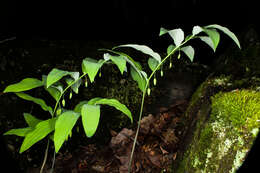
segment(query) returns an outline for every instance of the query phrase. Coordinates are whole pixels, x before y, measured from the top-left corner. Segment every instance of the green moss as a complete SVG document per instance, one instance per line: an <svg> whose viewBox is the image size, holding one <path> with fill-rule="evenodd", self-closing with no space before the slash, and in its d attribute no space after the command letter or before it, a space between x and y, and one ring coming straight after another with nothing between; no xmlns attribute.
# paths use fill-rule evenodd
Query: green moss
<svg viewBox="0 0 260 173"><path fill-rule="evenodd" d="M238 91L224 92L220 92L211 98L212 104L211 108L212 108L210 117L208 110L209 105L205 104L201 105L200 108L196 114L198 120L194 129L195 129L191 142L184 153L183 158L178 167L177 173L189 172L190 173L204 172L211 173L215 172L224 173L234 173L240 165L241 165L246 154L250 149L259 130L260 124L260 93L252 90L236 90ZM196 92L205 92L203 88L206 86L204 83ZM196 93L197 98L205 97L202 94ZM196 99L194 95L192 99ZM197 104L195 101L193 104Z"/></svg>
<svg viewBox="0 0 260 173"><path fill-rule="evenodd" d="M255 128L259 127L260 125L260 93L258 92L247 90L238 90L236 91L224 93L221 92L212 97L212 116L219 119L220 118L224 119L227 121L232 123L232 125L240 131L244 131L244 129L251 131Z"/></svg>

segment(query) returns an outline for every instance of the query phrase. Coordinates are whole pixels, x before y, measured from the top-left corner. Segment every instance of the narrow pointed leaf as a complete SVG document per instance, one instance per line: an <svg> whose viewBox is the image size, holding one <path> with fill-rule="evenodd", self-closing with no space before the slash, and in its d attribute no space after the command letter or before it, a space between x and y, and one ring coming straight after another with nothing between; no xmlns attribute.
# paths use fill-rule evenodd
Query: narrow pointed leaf
<svg viewBox="0 0 260 173"><path fill-rule="evenodd" d="M52 86L49 86L51 87L45 88L52 97L57 101L58 101L59 97L60 97L61 93L58 89Z"/></svg>
<svg viewBox="0 0 260 173"><path fill-rule="evenodd" d="M24 128L12 129L8 131L5 133L3 134L6 135L14 135L22 137L26 136L26 134L27 134L34 129L31 127L28 127Z"/></svg>
<svg viewBox="0 0 260 173"><path fill-rule="evenodd" d="M211 25L209 25L204 28L213 28L218 29L225 33L227 35L235 42L240 49L241 49L241 47L239 41L233 32L231 32L228 28L215 24Z"/></svg>
<svg viewBox="0 0 260 173"><path fill-rule="evenodd" d="M152 58L149 58L148 60L148 64L149 68L153 71L155 70L159 63L158 61Z"/></svg>
<svg viewBox="0 0 260 173"><path fill-rule="evenodd" d="M53 84L58 81L63 77L69 74L70 72L57 69L58 68L54 68L48 75L47 78L46 86L47 88Z"/></svg>
<svg viewBox="0 0 260 173"><path fill-rule="evenodd" d="M138 84L138 87L142 90L140 91L144 91L146 83L146 81L143 77L140 72L138 73L135 69L131 67L130 72L131 75L134 81L135 80Z"/></svg>
<svg viewBox="0 0 260 173"><path fill-rule="evenodd" d="M80 116L80 114L73 111L67 111L63 113L57 118L55 126L54 139L55 152L58 153L59 149L60 149L64 142L68 137L77 121Z"/></svg>
<svg viewBox="0 0 260 173"><path fill-rule="evenodd" d="M110 99L105 98L97 100L95 104L103 104L111 106L122 112L128 116L130 119L132 123L133 121L132 115L130 111L125 105L121 103L118 100L114 99Z"/></svg>
<svg viewBox="0 0 260 173"><path fill-rule="evenodd" d="M34 127L40 122L44 120L41 120L28 113L24 113L23 116L24 114L24 118L27 124L31 127Z"/></svg>
<svg viewBox="0 0 260 173"><path fill-rule="evenodd" d="M82 82L82 80L80 79L78 80L77 81L77 82L72 85L72 89L77 95L78 93L78 91L80 86Z"/></svg>
<svg viewBox="0 0 260 173"><path fill-rule="evenodd" d="M214 47L214 51L215 51L219 43L220 37L219 33L214 29L204 29L203 31L209 36L212 41Z"/></svg>
<svg viewBox="0 0 260 173"><path fill-rule="evenodd" d="M168 46L167 51L167 55L168 55L174 50L175 46L172 44Z"/></svg>
<svg viewBox="0 0 260 173"><path fill-rule="evenodd" d="M182 47L181 50L188 56L191 61L192 62L193 62L194 56L194 52L195 54L193 47L191 46L185 46L187 47Z"/></svg>
<svg viewBox="0 0 260 173"><path fill-rule="evenodd" d="M43 86L43 82L37 79L33 78L26 78L24 79L18 83L7 86L3 92L5 93L10 92L20 92L25 91L38 87Z"/></svg>
<svg viewBox="0 0 260 173"><path fill-rule="evenodd" d="M168 31L169 34L172 38L174 40L175 46L181 46L179 45L183 42L184 38L184 31L183 33L182 29L178 28L180 29L175 29Z"/></svg>
<svg viewBox="0 0 260 173"><path fill-rule="evenodd" d="M93 98L88 101L88 104L91 105L95 105L98 100L103 99L99 97L95 97L97 98Z"/></svg>
<svg viewBox="0 0 260 173"><path fill-rule="evenodd" d="M97 128L99 123L100 115L100 106L98 105L92 105L84 104L82 107L81 112L82 118L82 122L85 133L87 137L92 137L96 131Z"/></svg>
<svg viewBox="0 0 260 173"><path fill-rule="evenodd" d="M31 147L33 145L45 137L51 132L54 130L55 126L55 124L56 118L52 118L41 122L37 124L35 128L33 130L26 134L25 138L23 142L19 152L21 153L25 151Z"/></svg>
<svg viewBox="0 0 260 173"><path fill-rule="evenodd" d="M214 53L215 52L215 48L213 43L211 39L209 38L211 37L205 36L200 36L199 38L209 46L213 49Z"/></svg>
<svg viewBox="0 0 260 173"><path fill-rule="evenodd" d="M155 52L150 48L149 47L144 45L131 44L127 44L125 45L121 45L116 47L130 47L142 52L143 53L148 55L152 57L158 61L159 62L161 62L161 58L159 54Z"/></svg>
<svg viewBox="0 0 260 173"><path fill-rule="evenodd" d="M199 26L194 26L192 32L193 37L194 36L198 34L203 31L203 28Z"/></svg>
<svg viewBox="0 0 260 173"><path fill-rule="evenodd" d="M97 74L99 70L103 64L104 61L98 61L94 59L89 58L85 58L82 62L82 69L83 73L88 74L88 75L92 84L93 80L94 82L95 77Z"/></svg>
<svg viewBox="0 0 260 173"><path fill-rule="evenodd" d="M39 105L40 105L43 110L48 111L52 114L53 111L51 107L46 105L45 101L39 98L36 98L22 92L18 92L20 93L15 93L17 96L25 100L34 102L35 103Z"/></svg>
<svg viewBox="0 0 260 173"><path fill-rule="evenodd" d="M119 56L114 56L110 55L110 58L114 64L116 64L119 69L122 75L125 70L126 66L126 62L125 57L121 55Z"/></svg>
<svg viewBox="0 0 260 173"><path fill-rule="evenodd" d="M168 31L168 30L162 27L161 26L159 36L161 36L169 32Z"/></svg>
<svg viewBox="0 0 260 173"><path fill-rule="evenodd" d="M108 49L100 49L102 50L113 53L119 55L124 56L127 62L139 73L140 70L142 70L142 66L138 63L132 58L128 55L122 52L120 52ZM106 56L103 58L108 60L110 59ZM112 48L114 49L118 48L116 47Z"/></svg>
<svg viewBox="0 0 260 173"><path fill-rule="evenodd" d="M78 89L81 84L82 81L83 80L79 79L79 72L70 72L70 76L72 77L66 79L66 81L68 85L72 84L72 82L76 82L71 86L71 88L76 94L78 94Z"/></svg>
<svg viewBox="0 0 260 173"><path fill-rule="evenodd" d="M60 96L63 91L63 88L61 84L54 85L54 84L51 86L47 88L46 85L47 80L47 76L45 75L43 75L42 78L42 80L44 84L44 88L57 102Z"/></svg>

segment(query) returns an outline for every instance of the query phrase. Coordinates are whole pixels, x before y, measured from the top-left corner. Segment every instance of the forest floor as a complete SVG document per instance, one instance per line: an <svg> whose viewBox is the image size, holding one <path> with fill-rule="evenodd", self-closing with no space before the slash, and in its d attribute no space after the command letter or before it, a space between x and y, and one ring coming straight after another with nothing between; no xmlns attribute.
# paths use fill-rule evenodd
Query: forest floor
<svg viewBox="0 0 260 173"><path fill-rule="evenodd" d="M149 115L142 118L141 123L140 130L132 164L132 171L141 173L170 172L173 164L177 156L177 152L181 143L181 139L183 136L183 126L181 122L181 117L184 113L188 104L188 100L181 100L167 108L165 107L160 107L160 112L156 115L149 114ZM86 146L79 146L75 151L57 154L55 167L55 173L68 173L72 172L87 173L97 173L102 172L119 173L127 173L128 167L128 163L130 156L135 134L135 130L124 128L120 132L110 131L111 135L113 136L108 144L104 146L99 146L94 144L90 144Z"/></svg>

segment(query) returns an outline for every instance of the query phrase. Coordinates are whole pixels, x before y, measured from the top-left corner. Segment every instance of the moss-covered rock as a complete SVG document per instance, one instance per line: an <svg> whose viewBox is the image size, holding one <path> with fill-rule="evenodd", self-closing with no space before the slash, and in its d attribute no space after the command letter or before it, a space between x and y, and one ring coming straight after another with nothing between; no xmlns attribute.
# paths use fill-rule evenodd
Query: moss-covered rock
<svg viewBox="0 0 260 173"><path fill-rule="evenodd" d="M186 146L179 152L180 156L178 161L175 166L177 173L189 172L190 173L223 173L234 172L241 166L257 135L260 124L260 93L251 88L252 89L240 89L234 90L237 86L237 80L232 81L230 76L223 76L207 80L199 87L192 97L190 105L186 113L185 120L190 119L189 129L185 138ZM240 87L244 85L244 80L242 80Z"/></svg>

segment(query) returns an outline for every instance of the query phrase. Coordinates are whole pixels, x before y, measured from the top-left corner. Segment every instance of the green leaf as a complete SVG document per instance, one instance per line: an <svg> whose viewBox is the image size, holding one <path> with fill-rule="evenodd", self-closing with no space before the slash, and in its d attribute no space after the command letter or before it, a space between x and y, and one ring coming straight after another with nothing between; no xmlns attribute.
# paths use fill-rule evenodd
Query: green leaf
<svg viewBox="0 0 260 173"><path fill-rule="evenodd" d="M23 116L24 114L24 118L26 122L30 127L34 127L39 123L44 120L41 120L28 113L24 113Z"/></svg>
<svg viewBox="0 0 260 173"><path fill-rule="evenodd" d="M45 88L56 101L58 101L58 100L61 95L61 94L60 90L53 86L51 86L48 88L45 87Z"/></svg>
<svg viewBox="0 0 260 173"><path fill-rule="evenodd" d="M100 99L95 102L95 104L103 104L111 106L124 113L125 114L130 118L131 122L133 122L133 120L132 115L130 111L125 105L121 103L117 100L116 99L112 99L102 98L104 99Z"/></svg>
<svg viewBox="0 0 260 173"><path fill-rule="evenodd" d="M162 27L160 29L159 36L161 36L169 32L168 31L168 30Z"/></svg>
<svg viewBox="0 0 260 173"><path fill-rule="evenodd" d="M88 75L90 79L91 83L95 80L94 79L102 65L103 65L104 61L105 60L101 61L98 61L94 59L89 58L85 58L82 62L82 70L84 74L88 74Z"/></svg>
<svg viewBox="0 0 260 173"><path fill-rule="evenodd" d="M95 97L97 98L93 98L88 101L88 104L91 105L95 105L98 100L103 99L99 97Z"/></svg>
<svg viewBox="0 0 260 173"><path fill-rule="evenodd" d="M81 109L83 105L88 103L88 101L83 101L79 102L76 106L75 105L74 112L80 113L81 111Z"/></svg>
<svg viewBox="0 0 260 173"><path fill-rule="evenodd" d="M202 32L204 32L208 35L211 40L210 42L207 37L202 36L202 40L208 44L213 50L215 52L220 40L220 36L216 29L212 28L202 27L198 26L194 26L193 31L192 30L193 36L194 36Z"/></svg>
<svg viewBox="0 0 260 173"><path fill-rule="evenodd" d="M135 69L136 69L137 72L140 73L139 71L142 70L142 66L138 63L132 58L128 55L122 52L114 51L115 50L103 49L99 49L102 50L116 54L120 55L125 57L126 61ZM105 57L103 58L108 60L108 57L107 56L103 56ZM118 47L114 47L113 49L114 49ZM105 53L104 55L106 55Z"/></svg>
<svg viewBox="0 0 260 173"><path fill-rule="evenodd" d="M119 69L121 73L122 75L126 67L126 62L125 57L121 55L117 56L115 56L109 55L111 60L112 60L112 62L116 64Z"/></svg>
<svg viewBox="0 0 260 173"><path fill-rule="evenodd" d="M192 32L193 37L194 36L198 34L203 31L203 28L199 26L194 26Z"/></svg>
<svg viewBox="0 0 260 173"><path fill-rule="evenodd" d="M194 56L194 50L192 46L185 46L187 47L182 47L181 50L188 56L191 61L192 62L193 62Z"/></svg>
<svg viewBox="0 0 260 173"><path fill-rule="evenodd" d="M77 121L80 116L80 114L73 111L67 111L63 113L57 118L55 126L54 139L55 152L58 153L58 152L65 140L66 139L67 139Z"/></svg>
<svg viewBox="0 0 260 173"><path fill-rule="evenodd" d="M43 82L37 79L33 78L26 78L24 79L18 83L7 86L3 92L5 93L10 92L18 92L25 91L38 87L43 86Z"/></svg>
<svg viewBox="0 0 260 173"><path fill-rule="evenodd" d="M78 94L78 88L80 87L82 80L80 79L79 78L80 73L78 72L70 72L70 76L72 77L73 81L71 82L75 82L71 87L73 91L77 94Z"/></svg>
<svg viewBox="0 0 260 173"><path fill-rule="evenodd" d="M131 67L130 69L130 73L134 81L135 80L138 84L138 87L142 90L140 91L144 91L146 83L146 81L143 76L142 76L140 72L138 73L135 69Z"/></svg>
<svg viewBox="0 0 260 173"><path fill-rule="evenodd" d="M44 88L57 102L60 96L63 91L63 88L61 84L56 84L58 85L53 84L53 85L47 88L46 85L47 76L45 75L43 75L42 78L42 80L44 84Z"/></svg>
<svg viewBox="0 0 260 173"><path fill-rule="evenodd" d="M219 43L220 37L219 33L214 29L204 29L203 31L209 36L212 41L214 49L213 49L215 53L217 47Z"/></svg>
<svg viewBox="0 0 260 173"><path fill-rule="evenodd" d="M55 68L48 74L47 79L46 86L47 88L53 84L58 81L63 77L69 74L70 74L70 72L57 69L58 68Z"/></svg>
<svg viewBox="0 0 260 173"><path fill-rule="evenodd" d="M176 29L170 30L167 32L172 38L174 40L175 46L181 46L179 45L183 42L184 38L184 31L183 33L182 29L178 28L180 29ZM165 28L165 31L163 33L167 30Z"/></svg>
<svg viewBox="0 0 260 173"><path fill-rule="evenodd" d="M215 50L214 45L211 38L207 36L200 36L199 38L204 42L210 46L213 50L214 52Z"/></svg>
<svg viewBox="0 0 260 173"><path fill-rule="evenodd" d="M23 137L27 135L25 134L27 134L34 129L31 127L25 127L27 128L12 129L3 134L6 135L14 135Z"/></svg>
<svg viewBox="0 0 260 173"><path fill-rule="evenodd" d="M39 98L36 98L22 92L18 92L20 93L15 93L17 96L21 98L26 100L31 101L39 105L40 105L43 110L48 111L49 111L52 115L53 111L51 107L46 105L45 101Z"/></svg>
<svg viewBox="0 0 260 173"><path fill-rule="evenodd" d="M168 55L174 50L175 46L172 44L170 44L167 49L167 55Z"/></svg>
<svg viewBox="0 0 260 173"><path fill-rule="evenodd" d="M33 130L26 134L25 138L23 142L19 152L21 153L28 149L33 145L45 137L51 132L54 130L55 126L56 118L52 118L41 122L37 124L35 128Z"/></svg>
<svg viewBox="0 0 260 173"><path fill-rule="evenodd" d="M143 53L149 55L155 59L159 62L161 62L161 58L159 54L155 52L150 48L149 47L144 45L131 44L127 44L125 45L121 45L116 47L116 48L123 47L130 47L142 52Z"/></svg>
<svg viewBox="0 0 260 173"><path fill-rule="evenodd" d="M92 105L84 104L82 107L81 112L82 118L82 122L85 133L87 137L92 137L96 131L97 128L99 123L100 115L100 106L98 105Z"/></svg>
<svg viewBox="0 0 260 173"><path fill-rule="evenodd" d="M214 24L212 25L205 26L205 28L213 28L221 30L223 32L231 38L237 45L241 50L241 47L239 41L233 32L231 32L228 28L215 24Z"/></svg>
<svg viewBox="0 0 260 173"><path fill-rule="evenodd" d="M149 68L153 71L155 70L159 63L158 61L153 58L149 58L148 60L148 64Z"/></svg>
<svg viewBox="0 0 260 173"><path fill-rule="evenodd" d="M77 104L74 109L74 113L75 112L81 113L82 106L85 104L91 105L95 105L97 100L103 99L99 97L95 97L97 98L93 98L88 101L82 101Z"/></svg>

